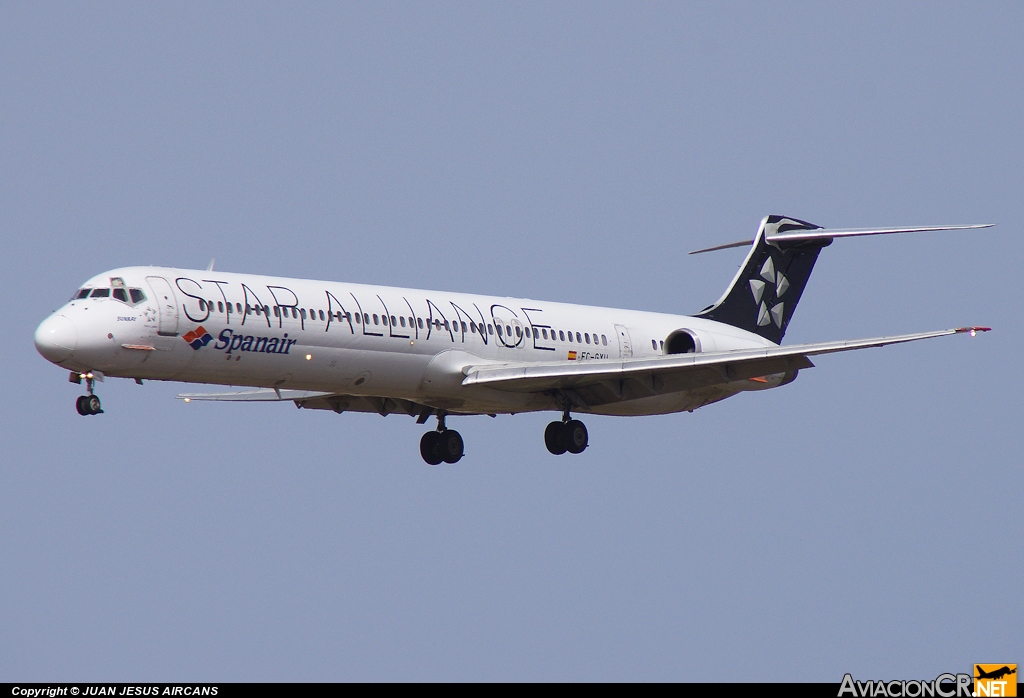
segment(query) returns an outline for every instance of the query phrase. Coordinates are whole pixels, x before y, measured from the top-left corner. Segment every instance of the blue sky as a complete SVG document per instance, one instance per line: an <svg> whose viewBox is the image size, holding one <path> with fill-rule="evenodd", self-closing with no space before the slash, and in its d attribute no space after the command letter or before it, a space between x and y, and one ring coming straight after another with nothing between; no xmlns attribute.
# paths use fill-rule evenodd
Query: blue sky
<svg viewBox="0 0 1024 698"><path fill-rule="evenodd" d="M812 680L926 678L983 663L1024 660L1021 538L1021 311L1024 12L1018 3L471 4L6 3L0 7L0 260L8 289L2 350L7 399L0 403L0 680L720 680ZM457 419L468 456L457 466L427 468L416 453L421 429L409 418L307 412L284 405L186 405L173 399L181 385L110 380L101 387L106 415L84 420L73 411L78 388L34 352L31 333L83 280L110 267L149 263L248 272L499 294L691 314L719 297L743 257L742 249L690 258L689 250L749 237L769 212L831 226L997 223L993 230L838 241L822 254L785 341L848 339L980 323L994 332L821 358L793 384L678 416L587 419L592 446L578 459L553 458L542 446L546 415Z"/></svg>

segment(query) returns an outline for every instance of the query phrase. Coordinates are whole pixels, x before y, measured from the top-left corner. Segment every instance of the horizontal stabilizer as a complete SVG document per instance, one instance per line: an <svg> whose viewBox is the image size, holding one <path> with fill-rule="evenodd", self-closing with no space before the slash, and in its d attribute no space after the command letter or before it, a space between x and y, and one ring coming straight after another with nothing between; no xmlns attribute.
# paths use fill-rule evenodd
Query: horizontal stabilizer
<svg viewBox="0 0 1024 698"><path fill-rule="evenodd" d="M977 224L973 225L912 227L831 229L823 228L788 230L784 232L766 232L765 240L768 244L783 242L799 242L815 240L831 240L835 238L925 232L978 229L993 227L994 224ZM690 252L689 254L696 254L732 248L749 246L753 244L754 240L750 239L702 249Z"/></svg>
<svg viewBox="0 0 1024 698"><path fill-rule="evenodd" d="M270 389L261 389L220 393L200 393L180 394L176 397L187 402L196 401L272 402L320 398L333 395L335 393L316 391Z"/></svg>

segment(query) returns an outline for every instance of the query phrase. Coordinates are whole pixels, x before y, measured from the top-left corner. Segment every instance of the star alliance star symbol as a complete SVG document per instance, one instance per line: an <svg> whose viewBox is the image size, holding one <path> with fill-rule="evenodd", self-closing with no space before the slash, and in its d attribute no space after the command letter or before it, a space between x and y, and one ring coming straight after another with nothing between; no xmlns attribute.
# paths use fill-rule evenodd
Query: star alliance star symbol
<svg viewBox="0 0 1024 698"><path fill-rule="evenodd" d="M760 270L760 278L750 280L749 284L755 303L758 307L757 326L768 326L772 321L781 330L784 313L784 302L777 302L786 292L790 284L781 271L776 271L772 257L769 255Z"/></svg>

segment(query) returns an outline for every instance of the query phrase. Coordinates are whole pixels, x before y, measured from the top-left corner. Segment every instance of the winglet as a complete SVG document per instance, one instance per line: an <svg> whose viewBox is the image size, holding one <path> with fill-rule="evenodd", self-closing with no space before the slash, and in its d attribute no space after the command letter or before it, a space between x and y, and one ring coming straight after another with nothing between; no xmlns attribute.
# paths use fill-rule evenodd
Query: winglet
<svg viewBox="0 0 1024 698"><path fill-rule="evenodd" d="M971 327L965 327L955 328L955 333L969 333L973 337L979 332L987 332L992 331L990 327L973 326Z"/></svg>

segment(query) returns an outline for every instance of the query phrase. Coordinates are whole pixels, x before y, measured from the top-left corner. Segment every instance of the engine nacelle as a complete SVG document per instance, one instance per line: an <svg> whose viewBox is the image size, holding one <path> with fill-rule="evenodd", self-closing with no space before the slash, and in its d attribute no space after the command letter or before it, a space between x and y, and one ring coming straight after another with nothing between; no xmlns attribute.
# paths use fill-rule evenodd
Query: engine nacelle
<svg viewBox="0 0 1024 698"><path fill-rule="evenodd" d="M664 350L666 354L674 354L697 353L702 352L702 347L700 337L696 331L688 329L677 329L669 334L664 343Z"/></svg>

